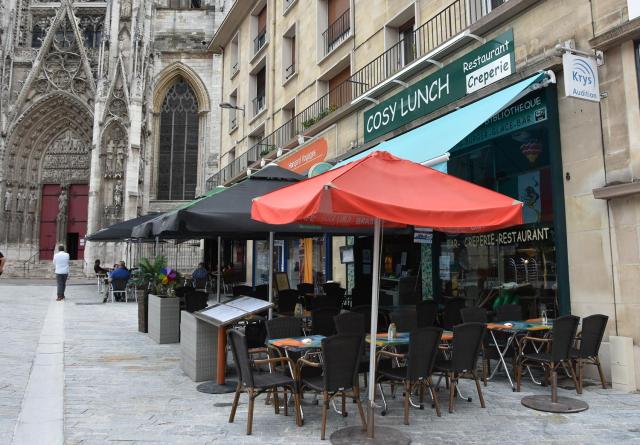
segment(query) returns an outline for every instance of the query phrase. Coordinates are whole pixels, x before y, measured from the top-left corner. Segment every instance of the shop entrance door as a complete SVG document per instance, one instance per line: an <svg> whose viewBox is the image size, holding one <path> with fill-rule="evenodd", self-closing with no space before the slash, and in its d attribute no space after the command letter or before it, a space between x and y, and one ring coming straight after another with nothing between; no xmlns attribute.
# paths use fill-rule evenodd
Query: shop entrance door
<svg viewBox="0 0 640 445"><path fill-rule="evenodd" d="M39 256L40 260L52 260L56 241L56 222L58 210L58 199L61 189L60 185L56 184L47 184L42 186L42 202L40 214L39 235Z"/></svg>

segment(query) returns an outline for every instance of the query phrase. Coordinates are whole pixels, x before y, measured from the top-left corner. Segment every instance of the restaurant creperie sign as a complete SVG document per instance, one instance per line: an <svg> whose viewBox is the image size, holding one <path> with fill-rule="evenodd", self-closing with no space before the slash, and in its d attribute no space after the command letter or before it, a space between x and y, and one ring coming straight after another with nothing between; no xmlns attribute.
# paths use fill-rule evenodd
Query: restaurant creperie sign
<svg viewBox="0 0 640 445"><path fill-rule="evenodd" d="M307 172L311 167L325 160L327 155L328 149L326 138L321 138L312 142L278 161L279 166L300 174Z"/></svg>
<svg viewBox="0 0 640 445"><path fill-rule="evenodd" d="M478 48L411 85L407 88L368 110L364 111L364 137L366 143L409 122L426 115L446 105L515 73L515 54L512 28L484 44Z"/></svg>

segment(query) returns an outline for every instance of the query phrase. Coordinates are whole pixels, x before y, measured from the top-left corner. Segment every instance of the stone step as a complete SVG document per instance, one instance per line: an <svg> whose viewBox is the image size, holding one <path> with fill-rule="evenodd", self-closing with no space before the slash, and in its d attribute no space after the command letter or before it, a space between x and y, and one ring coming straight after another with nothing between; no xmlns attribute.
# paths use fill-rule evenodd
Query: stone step
<svg viewBox="0 0 640 445"><path fill-rule="evenodd" d="M15 278L54 278L54 269L51 261L38 261L35 263L29 263L26 268L23 261L15 261L7 260L2 277ZM70 262L70 267L69 276L73 278L86 278L84 271L84 260L74 260Z"/></svg>

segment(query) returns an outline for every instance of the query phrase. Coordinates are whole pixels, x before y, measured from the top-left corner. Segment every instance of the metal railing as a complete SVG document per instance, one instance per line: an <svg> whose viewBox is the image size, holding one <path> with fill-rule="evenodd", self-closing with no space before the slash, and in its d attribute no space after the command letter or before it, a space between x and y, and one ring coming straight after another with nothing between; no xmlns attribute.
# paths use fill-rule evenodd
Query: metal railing
<svg viewBox="0 0 640 445"><path fill-rule="evenodd" d="M203 253L200 247L200 242L195 240L183 242L176 240L163 240L157 244L154 242L135 242L132 247L131 266L137 266L142 258L154 259L156 255L162 255L166 257L168 266L183 273L193 271L203 259Z"/></svg>
<svg viewBox="0 0 640 445"><path fill-rule="evenodd" d="M253 112L253 116L255 116L265 108L265 95L261 95L252 99Z"/></svg>
<svg viewBox="0 0 640 445"><path fill-rule="evenodd" d="M39 256L39 251L36 251L35 253L31 255L28 259L22 262L23 275L26 279L27 278L29 274L31 264L35 264L37 260L36 260Z"/></svg>
<svg viewBox="0 0 640 445"><path fill-rule="evenodd" d="M455 0L416 30L357 71L346 80L317 100L249 149L246 153L208 179L206 184L208 190L223 184L239 175L260 158L258 146L263 145L274 147L283 147L289 144L298 134L302 133L335 111L373 88L395 74L407 65L422 57L459 34L508 0Z"/></svg>
<svg viewBox="0 0 640 445"><path fill-rule="evenodd" d="M258 53L263 46L265 45L266 41L266 28L258 32L258 34L254 39L254 54Z"/></svg>
<svg viewBox="0 0 640 445"><path fill-rule="evenodd" d="M285 80L290 78L296 71L296 68L295 63L293 63L285 69Z"/></svg>
<svg viewBox="0 0 640 445"><path fill-rule="evenodd" d="M344 13L333 22L328 27L322 34L324 49L324 55L326 55L330 52L349 35L351 27L350 26L350 8L347 8Z"/></svg>
<svg viewBox="0 0 640 445"><path fill-rule="evenodd" d="M230 122L229 131L233 130L237 128L237 116L235 115L231 118Z"/></svg>
<svg viewBox="0 0 640 445"><path fill-rule="evenodd" d="M231 70L231 76L234 76L239 70L239 62L236 62L236 63L232 65Z"/></svg>

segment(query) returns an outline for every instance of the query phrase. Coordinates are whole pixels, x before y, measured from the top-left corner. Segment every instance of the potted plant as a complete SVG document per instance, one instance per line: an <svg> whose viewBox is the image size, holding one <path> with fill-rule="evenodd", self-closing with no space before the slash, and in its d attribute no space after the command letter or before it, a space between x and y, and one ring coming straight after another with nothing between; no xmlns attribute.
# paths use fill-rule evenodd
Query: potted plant
<svg viewBox="0 0 640 445"><path fill-rule="evenodd" d="M136 300L138 303L138 328L139 332L146 333L148 332L148 305L149 283L148 279L145 275L141 268L137 268L132 273L129 281L135 289L136 295Z"/></svg>
<svg viewBox="0 0 640 445"><path fill-rule="evenodd" d="M179 343L180 306L180 302L175 293L175 287L179 278L178 272L166 266L166 258L159 256L152 262L145 258L140 261L140 268L149 286L147 323L149 336L158 343Z"/></svg>

